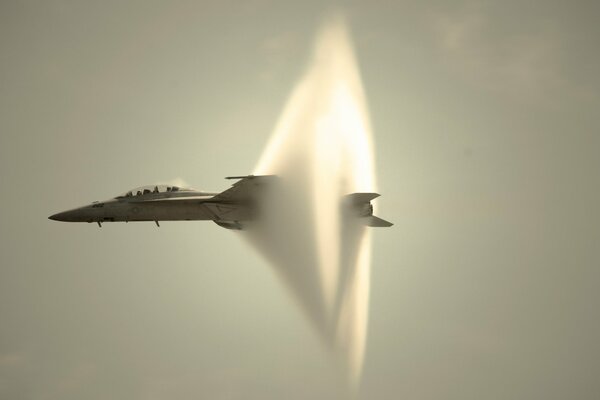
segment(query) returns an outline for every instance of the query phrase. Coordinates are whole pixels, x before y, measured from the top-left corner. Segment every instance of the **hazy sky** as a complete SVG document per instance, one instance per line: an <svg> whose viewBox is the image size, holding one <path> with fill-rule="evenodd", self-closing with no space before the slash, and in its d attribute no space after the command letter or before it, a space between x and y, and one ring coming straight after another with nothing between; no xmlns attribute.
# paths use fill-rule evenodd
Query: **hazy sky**
<svg viewBox="0 0 600 400"><path fill-rule="evenodd" d="M52 213L119 194L135 186L180 179L197 188L218 191L230 185L222 177L251 173L293 86L304 70L314 32L332 7L321 1L0 1L0 180L2 187L0 262L0 399L329 399L342 397L332 362L269 266L234 233L205 222L106 224L67 224L46 220ZM393 228L374 232L369 332L360 398L369 399L600 399L600 287L600 175L600 28L597 2L533 1L347 1L341 5L350 22L375 132L379 216L396 223Z"/></svg>

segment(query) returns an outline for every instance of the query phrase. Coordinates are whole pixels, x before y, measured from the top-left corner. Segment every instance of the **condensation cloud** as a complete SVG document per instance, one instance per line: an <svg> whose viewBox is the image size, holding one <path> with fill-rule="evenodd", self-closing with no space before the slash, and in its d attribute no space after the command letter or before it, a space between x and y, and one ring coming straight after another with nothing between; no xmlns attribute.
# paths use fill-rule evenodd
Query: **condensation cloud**
<svg viewBox="0 0 600 400"><path fill-rule="evenodd" d="M248 231L248 238L271 264L327 345L341 362L349 381L355 385L359 380L364 354L367 329L370 269L370 231L354 218L345 218L341 205L344 195L356 192L375 192L375 183L371 131L364 93L346 25L341 18L327 20L317 36L308 69L291 94L267 146L254 171L256 175L272 174L278 176L280 185L267 196L264 218L261 223Z"/></svg>

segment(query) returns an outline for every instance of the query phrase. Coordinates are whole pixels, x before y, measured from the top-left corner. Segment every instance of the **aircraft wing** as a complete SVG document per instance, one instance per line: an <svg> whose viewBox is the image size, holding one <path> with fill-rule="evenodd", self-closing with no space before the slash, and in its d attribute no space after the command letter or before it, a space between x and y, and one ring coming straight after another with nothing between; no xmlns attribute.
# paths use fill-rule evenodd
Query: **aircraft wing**
<svg viewBox="0 0 600 400"><path fill-rule="evenodd" d="M247 176L242 176L226 177L226 179L241 179L232 185L232 187L220 193L212 198L210 202L242 202L251 200L257 197L265 190L265 186L271 184L276 177L273 175L260 175L258 176L251 175Z"/></svg>
<svg viewBox="0 0 600 400"><path fill-rule="evenodd" d="M159 202L169 202L188 203L192 203L200 201L203 202L212 199L215 195L206 195L204 196L188 196L178 197L162 198L140 199L136 199L129 201L132 203L138 203Z"/></svg>

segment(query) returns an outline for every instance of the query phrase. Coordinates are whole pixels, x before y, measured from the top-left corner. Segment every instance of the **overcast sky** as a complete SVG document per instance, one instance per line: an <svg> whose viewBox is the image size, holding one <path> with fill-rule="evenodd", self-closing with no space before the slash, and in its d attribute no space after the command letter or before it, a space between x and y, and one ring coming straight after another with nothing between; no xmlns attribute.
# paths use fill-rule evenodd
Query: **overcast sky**
<svg viewBox="0 0 600 400"><path fill-rule="evenodd" d="M229 187L223 176L251 174L287 98L306 65L313 36L332 5L322 1L0 1L0 236L0 399L343 399L333 363L270 267L237 235L208 222L105 224L67 224L47 220L49 214L117 195L135 186L181 179L195 188L218 191ZM340 1L349 20L369 104L375 138L378 190L378 215L397 224L391 229L374 231L369 333L360 397L366 399L600 399L600 321L598 317L600 270L600 77L600 7L593 1Z"/></svg>

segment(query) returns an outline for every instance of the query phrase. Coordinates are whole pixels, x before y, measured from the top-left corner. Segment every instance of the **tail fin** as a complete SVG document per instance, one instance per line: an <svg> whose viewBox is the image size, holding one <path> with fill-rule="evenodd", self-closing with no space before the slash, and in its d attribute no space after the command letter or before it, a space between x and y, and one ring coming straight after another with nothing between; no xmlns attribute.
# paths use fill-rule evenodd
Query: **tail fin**
<svg viewBox="0 0 600 400"><path fill-rule="evenodd" d="M345 196L345 197L350 204L354 205L358 205L366 203L368 203L372 200L380 196L380 194L376 193L352 193Z"/></svg>
<svg viewBox="0 0 600 400"><path fill-rule="evenodd" d="M389 227L394 224L374 216L373 215L373 208L371 204L372 200L380 196L378 193L353 193L345 196L346 205L349 212L359 218L361 222L368 226L375 227Z"/></svg>

